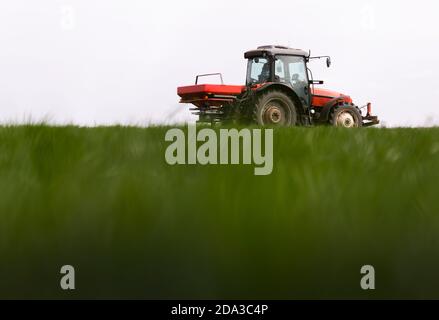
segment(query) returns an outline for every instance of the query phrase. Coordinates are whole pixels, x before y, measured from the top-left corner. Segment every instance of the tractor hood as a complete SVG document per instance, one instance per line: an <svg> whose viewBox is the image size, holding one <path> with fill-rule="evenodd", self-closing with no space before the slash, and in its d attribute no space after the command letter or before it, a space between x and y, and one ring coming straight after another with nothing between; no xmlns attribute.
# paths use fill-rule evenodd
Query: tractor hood
<svg viewBox="0 0 439 320"><path fill-rule="evenodd" d="M315 88L313 91L313 98L312 105L316 107L322 107L328 102L335 98L341 97L344 101L348 103L352 103L352 100L350 96L334 91L326 89L319 88Z"/></svg>

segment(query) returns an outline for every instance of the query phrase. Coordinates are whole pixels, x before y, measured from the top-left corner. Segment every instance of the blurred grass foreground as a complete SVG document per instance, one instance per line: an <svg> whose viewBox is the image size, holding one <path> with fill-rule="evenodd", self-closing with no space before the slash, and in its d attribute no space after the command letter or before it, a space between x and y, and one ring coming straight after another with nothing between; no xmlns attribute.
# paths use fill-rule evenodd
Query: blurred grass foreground
<svg viewBox="0 0 439 320"><path fill-rule="evenodd" d="M286 128L274 130L274 166L271 176L254 176L253 166L239 165L168 165L164 158L167 143L164 139L168 127L103 127L89 128L28 125L0 127L0 298L116 298L191 299L195 298L252 299L360 298L439 298L439 128L423 129L370 129L348 130L329 128ZM60 287L60 267L67 264L75 266L76 291L63 291ZM360 287L362 265L374 265L376 273L376 290L364 292Z"/></svg>

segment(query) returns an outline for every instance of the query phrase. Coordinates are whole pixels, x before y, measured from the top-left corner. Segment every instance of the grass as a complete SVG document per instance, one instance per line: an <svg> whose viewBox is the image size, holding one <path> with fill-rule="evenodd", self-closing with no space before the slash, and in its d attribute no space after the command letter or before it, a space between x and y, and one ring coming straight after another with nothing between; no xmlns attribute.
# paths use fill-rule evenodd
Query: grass
<svg viewBox="0 0 439 320"><path fill-rule="evenodd" d="M88 128L29 125L0 127L0 298L171 298L182 299L205 298L251 299L336 298L439 298L439 128L423 129L375 129L345 130L329 128L307 128L277 129L274 136L274 170L270 176L253 176L253 166L168 166L164 160L166 127L106 127ZM61 265L72 264L76 270L76 291L62 292L59 286ZM376 291L360 290L360 267L368 263L376 268Z"/></svg>

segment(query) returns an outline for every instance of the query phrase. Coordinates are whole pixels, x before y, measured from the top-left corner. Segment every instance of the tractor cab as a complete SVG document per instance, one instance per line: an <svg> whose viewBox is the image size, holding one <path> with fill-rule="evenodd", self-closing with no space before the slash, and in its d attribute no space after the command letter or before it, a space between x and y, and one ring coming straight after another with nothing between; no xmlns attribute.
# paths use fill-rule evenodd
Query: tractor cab
<svg viewBox="0 0 439 320"><path fill-rule="evenodd" d="M246 83L247 87L258 87L270 83L275 83L282 84L292 89L299 99L301 103L308 107L311 101L309 83L306 64L310 54L302 50L295 49L279 46L262 46L257 49L245 53L245 58L248 59L247 76Z"/></svg>

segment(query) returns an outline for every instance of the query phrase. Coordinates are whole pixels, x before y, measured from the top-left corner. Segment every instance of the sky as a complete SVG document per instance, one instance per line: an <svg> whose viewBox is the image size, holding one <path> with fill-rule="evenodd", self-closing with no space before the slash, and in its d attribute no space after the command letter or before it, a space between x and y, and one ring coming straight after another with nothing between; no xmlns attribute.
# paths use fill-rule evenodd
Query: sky
<svg viewBox="0 0 439 320"><path fill-rule="evenodd" d="M387 0L378 1L320 0L296 1L224 0L220 1L200 0L171 1L121 0L5 0L0 3L0 122L48 121L59 124L95 125L124 124L130 125L165 124L195 120L187 105L179 104L176 87L193 84L196 74L222 72L227 84L244 84L246 68L243 53L260 45L277 44L311 51L313 55L331 55L332 67L327 69L323 60L311 62L314 79L325 80L323 87L351 95L356 104L361 106L371 101L375 112L386 126L426 126L439 125L439 21L437 17L439 2L432 0L405 1Z"/></svg>

